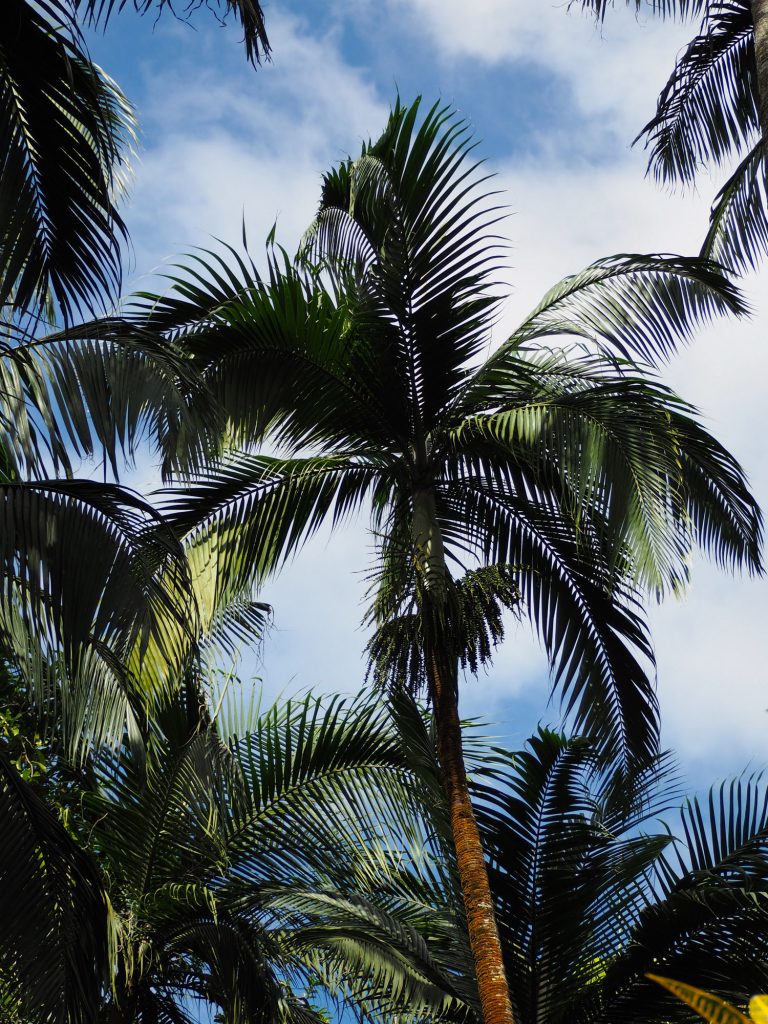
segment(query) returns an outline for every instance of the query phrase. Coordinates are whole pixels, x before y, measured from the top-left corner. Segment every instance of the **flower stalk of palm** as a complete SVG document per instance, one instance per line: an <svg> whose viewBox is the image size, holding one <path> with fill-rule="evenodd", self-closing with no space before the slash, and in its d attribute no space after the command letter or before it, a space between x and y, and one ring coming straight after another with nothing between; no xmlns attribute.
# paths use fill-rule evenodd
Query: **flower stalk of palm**
<svg viewBox="0 0 768 1024"><path fill-rule="evenodd" d="M537 627L574 720L628 762L657 748L657 708L647 670L653 655L638 601L640 590L679 589L687 575L687 555L697 542L721 563L759 569L760 517L737 462L698 424L689 406L627 359L665 355L700 322L723 312L744 312L739 295L709 262L679 257L622 256L601 260L553 288L511 337L483 360L499 310L492 284L502 256L493 232L498 218L473 161L466 125L438 106L419 119L419 103L394 109L383 136L324 178L321 207L297 264L273 254L267 279L235 253L199 253L167 297L147 296L134 313L143 329L159 332L189 353L226 415L228 453L169 497L167 512L221 578L243 583L279 567L327 517L335 524L367 504L379 549L373 615L396 655L392 663L412 667L397 684L428 691L437 719L440 755L486 1024L513 1020L481 847L467 788L457 705L459 664L487 657L505 607L522 607ZM585 347L555 348L552 337L575 336ZM257 454L253 447L267 439L281 454Z"/></svg>

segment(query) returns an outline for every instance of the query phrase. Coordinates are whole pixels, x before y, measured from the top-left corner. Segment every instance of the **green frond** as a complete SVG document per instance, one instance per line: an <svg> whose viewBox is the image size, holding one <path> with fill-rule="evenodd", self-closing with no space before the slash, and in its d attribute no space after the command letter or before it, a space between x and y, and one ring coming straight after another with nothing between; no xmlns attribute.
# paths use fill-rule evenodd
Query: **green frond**
<svg viewBox="0 0 768 1024"><path fill-rule="evenodd" d="M68 320L76 310L91 309L115 294L121 282L120 245L126 231L116 205L123 190L135 125L132 110L116 84L87 57L67 0L42 0L34 4L21 0L6 0L0 16L0 96L0 235L2 255L0 262L0 306L16 311L42 312L51 298Z"/></svg>
<svg viewBox="0 0 768 1024"><path fill-rule="evenodd" d="M457 457L492 480L495 461L498 475L506 459L517 466L504 479L511 493L523 487L543 486L548 474L558 481L560 492L549 498L571 517L584 538L590 528L597 533L608 564L643 588L661 593L686 581L688 556L695 543L722 564L760 572L761 516L739 463L698 423L694 409L653 378L638 376L632 364L622 365L597 356L546 349L522 349L507 353L502 366L488 372L475 400L493 411L464 416L445 439ZM527 485L523 483L530 462L533 469Z"/></svg>
<svg viewBox="0 0 768 1024"><path fill-rule="evenodd" d="M397 739L382 708L365 696L350 703L338 698L323 702L309 697L300 702L290 702L263 715L254 731L229 741L244 778L245 795L242 803L234 807L228 848L239 879L257 888L279 878L306 878L319 870L327 875L336 858L338 878L368 880L384 867L383 853L366 852L366 841L406 835L412 807L403 798L403 761Z"/></svg>
<svg viewBox="0 0 768 1024"><path fill-rule="evenodd" d="M75 842L52 810L43 803L31 784L22 780L0 750L0 818L3 824L3 841L0 848L0 914L3 924L0 934L0 989L18 1009L20 1020L52 1024L87 1024L95 1019L109 971L107 954L108 906L104 882L93 858Z"/></svg>
<svg viewBox="0 0 768 1024"><path fill-rule="evenodd" d="M417 430L420 419L429 426L461 379L461 366L487 342L498 304L490 289L499 266L502 247L494 229L503 215L471 154L474 148L467 125L448 108L437 104L420 117L420 99L409 106L396 105L379 140L365 144L360 157L331 172L324 180L319 216L304 241L304 259L328 271L335 286L352 299L352 310L361 310L368 334L381 333L389 342L389 356L396 376L406 383L412 419L411 430Z"/></svg>
<svg viewBox="0 0 768 1024"><path fill-rule="evenodd" d="M638 136L650 150L649 167L659 181L692 181L701 167L711 163L719 166L732 155L752 146L760 128L757 100L758 93L753 22L749 0L717 0L708 5L700 32L687 46L678 60L668 82L658 98L656 114Z"/></svg>
<svg viewBox="0 0 768 1024"><path fill-rule="evenodd" d="M270 46L266 30L263 10L258 0L214 0L211 10L220 24L231 15L242 30L247 58L255 67L270 58ZM139 15L157 11L157 17L167 8L175 16L186 20L201 5L195 0L187 0L181 5L174 6L172 0L71 0L75 8L90 25L106 27L111 17L128 7L132 7Z"/></svg>
<svg viewBox="0 0 768 1024"><path fill-rule="evenodd" d="M652 363L669 358L679 342L690 341L696 328L726 314L744 316L749 310L737 287L723 275L719 266L707 259L669 255L622 254L598 260L579 273L565 278L551 289L506 343L499 348L476 373L480 384L488 373L502 369L506 358L531 341L556 336L570 335L605 346L612 352L628 359L639 359Z"/></svg>
<svg viewBox="0 0 768 1024"><path fill-rule="evenodd" d="M700 254L705 258L715 260L735 273L743 273L757 268L760 258L768 252L768 166L765 160L761 139L741 162L714 200L710 213L709 229Z"/></svg>
<svg viewBox="0 0 768 1024"><path fill-rule="evenodd" d="M352 454L301 459L281 459L245 454L214 466L181 489L165 492L164 510L178 532L187 534L186 547L198 575L214 574L219 592L237 592L263 579L266 574L279 568L319 527L328 515L336 525L360 507L366 495L378 482L379 470L373 461Z"/></svg>
<svg viewBox="0 0 768 1024"><path fill-rule="evenodd" d="M182 550L171 533L142 499L116 486L80 481L6 482L0 489L2 520L0 552L0 638L21 673L31 701L44 719L62 714L68 749L78 759L87 751L89 741L114 742L121 737L127 719L132 719L131 701L144 707L157 697L140 674L131 678L127 666L132 657L138 669L150 644L170 660L181 659L195 615L183 584L188 575Z"/></svg>
<svg viewBox="0 0 768 1024"><path fill-rule="evenodd" d="M140 448L147 444L161 456L164 471L197 464L216 447L219 430L217 407L204 394L202 381L187 359L154 334L111 317L41 336L12 323L3 329L3 349L0 359L0 433L19 470L44 475L53 466L69 473L74 456L93 457L104 453L117 479L120 471L119 456L131 463Z"/></svg>

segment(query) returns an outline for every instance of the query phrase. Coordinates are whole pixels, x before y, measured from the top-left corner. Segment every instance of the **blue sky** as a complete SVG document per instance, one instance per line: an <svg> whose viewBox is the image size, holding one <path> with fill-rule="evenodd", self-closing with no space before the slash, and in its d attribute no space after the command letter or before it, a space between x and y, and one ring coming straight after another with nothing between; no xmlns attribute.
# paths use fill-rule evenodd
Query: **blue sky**
<svg viewBox="0 0 768 1024"><path fill-rule="evenodd" d="M322 3L266 3L273 62L256 71L246 64L236 25L220 28L205 9L194 15L194 29L165 15L158 23L126 13L115 19L107 35L89 35L92 55L117 79L137 106L141 135L132 201L125 211L135 250L128 286L141 285L171 257L214 236L238 243L243 217L254 250L277 218L278 236L290 249L313 214L321 171L379 132L398 88L405 101L418 94L451 102L471 121L510 208L509 296L498 339L555 281L600 256L629 251L694 252L699 246L717 179L700 183L700 195L665 195L644 177L644 156L629 143L653 112L654 101L689 30L617 9L601 31L560 0L326 0ZM693 785L700 787L725 772L768 761L768 701L764 635L768 589L764 581L734 580L697 561L689 597L651 610L658 660L665 743L676 749ZM275 626L257 669L269 696L314 688L355 692L362 684L364 635L359 630L370 542L361 523L332 538L321 536L264 593L275 606ZM709 427L740 457L763 504L768 496L768 470L764 450L767 305L764 274L744 282L756 311L751 322L717 324L708 329L664 371L665 378L702 409ZM526 624L511 624L507 640L488 675L465 683L461 694L464 713L491 718L494 734L519 744L540 720L555 721L557 706L547 709L547 665Z"/></svg>

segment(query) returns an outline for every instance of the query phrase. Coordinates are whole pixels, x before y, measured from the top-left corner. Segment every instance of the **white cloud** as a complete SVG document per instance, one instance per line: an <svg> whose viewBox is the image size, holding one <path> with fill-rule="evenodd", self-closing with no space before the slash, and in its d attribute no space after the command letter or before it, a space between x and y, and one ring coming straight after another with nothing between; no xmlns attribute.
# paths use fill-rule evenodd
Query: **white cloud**
<svg viewBox="0 0 768 1024"><path fill-rule="evenodd" d="M542 126L541 141L551 145L553 127L557 133L559 116L574 101L586 115L609 119L610 127L621 131L623 139L631 139L653 112L656 96L670 72L675 54L691 34L690 26L667 24L618 5L599 27L592 18L578 10L567 11L566 0L472 0L389 0L389 5L414 33L420 33L434 46L438 57L446 61L463 60L493 66L531 67L551 77L554 97L562 109L553 108L553 123ZM493 96L492 102L505 103L505 97ZM515 116L512 101L508 101L511 117ZM560 153L561 162L567 162L567 153Z"/></svg>
<svg viewBox="0 0 768 1024"><path fill-rule="evenodd" d="M140 112L148 141L140 159L133 199L128 214L139 273L146 273L162 261L196 245L208 246L212 235L238 245L244 220L252 251L257 254L276 218L282 243L293 247L315 211L321 172L333 162L359 150L361 140L385 120L387 108L363 74L343 63L332 32L321 38L303 33L300 21L276 12L270 14L270 37L275 53L274 61L255 72L240 59L225 75L212 50L210 63L191 67L182 60L167 67L148 64L143 69L152 103ZM169 30L185 38L185 29L168 21Z"/></svg>

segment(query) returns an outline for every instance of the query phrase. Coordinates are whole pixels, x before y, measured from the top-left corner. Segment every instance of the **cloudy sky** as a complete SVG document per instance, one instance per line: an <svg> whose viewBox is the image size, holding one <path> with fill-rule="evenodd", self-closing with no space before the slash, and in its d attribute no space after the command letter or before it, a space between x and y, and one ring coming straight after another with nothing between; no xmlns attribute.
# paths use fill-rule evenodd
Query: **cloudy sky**
<svg viewBox="0 0 768 1024"><path fill-rule="evenodd" d="M623 252L695 252L705 231L708 206L718 181L702 179L698 194L663 194L644 176L645 156L629 144L653 112L654 101L689 30L618 9L600 30L561 0L340 0L265 2L274 61L255 71L246 64L236 26L219 27L207 11L198 12L191 27L164 16L159 22L122 14L105 37L90 36L91 52L134 99L142 127L132 204L126 210L134 251L129 286L139 286L186 248L209 245L211 236L238 243L243 219L254 250L276 219L279 239L291 249L314 212L321 171L381 130L397 90L406 102L418 94L450 102L471 122L510 209L508 297L499 340L553 282L600 256ZM706 564L696 564L688 597L651 609L666 743L676 749L693 785L703 786L723 772L768 761L768 693L765 652L767 582L728 578ZM362 684L364 636L359 629L370 545L364 521L333 537L318 537L264 594L275 606L275 627L257 667L268 695L294 693L310 687L354 692ZM722 322L705 331L665 369L665 378L701 410L708 426L743 461L761 504L768 505L768 465L765 454L768 297L765 273L743 282L756 312L751 322ZM463 685L462 710L492 719L494 734L519 744L540 721L556 722L557 706L548 706L547 665L526 624L513 625L490 673Z"/></svg>

